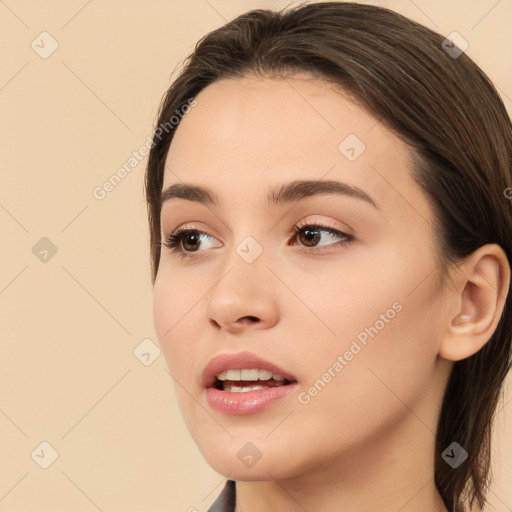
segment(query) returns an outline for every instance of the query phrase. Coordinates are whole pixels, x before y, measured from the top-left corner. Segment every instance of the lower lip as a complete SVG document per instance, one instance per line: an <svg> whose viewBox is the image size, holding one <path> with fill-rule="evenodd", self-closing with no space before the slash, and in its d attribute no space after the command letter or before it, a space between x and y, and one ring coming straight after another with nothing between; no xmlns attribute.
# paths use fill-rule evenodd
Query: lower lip
<svg viewBox="0 0 512 512"><path fill-rule="evenodd" d="M275 402L281 399L288 397L296 387L298 383L293 383L285 385L242 393L228 392L214 388L206 388L206 397L209 405L215 410L225 414L238 415L244 415L256 413L262 411Z"/></svg>

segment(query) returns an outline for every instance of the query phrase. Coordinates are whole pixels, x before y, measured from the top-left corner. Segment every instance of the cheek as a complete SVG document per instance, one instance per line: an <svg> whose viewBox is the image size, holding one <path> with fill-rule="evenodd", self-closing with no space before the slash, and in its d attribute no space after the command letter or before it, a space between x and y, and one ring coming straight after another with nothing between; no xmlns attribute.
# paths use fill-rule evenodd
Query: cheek
<svg viewBox="0 0 512 512"><path fill-rule="evenodd" d="M171 279L169 274L162 272L155 282L153 297L153 318L155 330L169 372L172 377L176 399L182 415L190 428L193 423L194 409L197 405L190 395L196 392L194 371L197 363L199 348L196 341L200 338L198 331L203 315L203 311L198 286L193 287L177 281L175 277Z"/></svg>
<svg viewBox="0 0 512 512"><path fill-rule="evenodd" d="M360 404L370 404L373 411L380 410L385 415L386 406L393 410L393 404L400 403L396 396L413 402L421 393L433 373L437 352L434 324L439 302L438 297L432 294L433 278L429 276L430 262L420 261L413 254L405 255L401 252L402 260L415 261L415 265L396 266L394 257L376 258L373 265L362 263L352 266L350 272L342 272L323 281L315 293L308 295L308 306L319 316L307 315L308 321L302 320L302 335L297 338L295 349L304 356L300 358L300 371L306 377L303 388L311 389L313 396L305 396L305 400L312 399L310 409L317 409L318 415L325 415L325 407L330 404L329 412L346 416L346 411L359 411L358 418L364 419L368 413Z"/></svg>
<svg viewBox="0 0 512 512"><path fill-rule="evenodd" d="M369 303L362 313L357 314L357 310L339 316L338 327L347 334L340 336L336 346L332 346L315 361L316 372L311 375L311 383L330 377L324 374L331 366L337 375L319 396L317 404L319 414L329 403L331 415L341 418L353 428L369 429L372 424L384 424L395 420L408 410L404 404L412 408L421 398L430 384L434 373L437 353L437 342L431 336L430 324L433 316L433 304L428 301L425 292L408 295L397 290L396 294L390 293L380 297L374 296L375 303ZM338 356L342 356L341 366L332 367L338 361ZM347 411L352 413L347 419Z"/></svg>
<svg viewBox="0 0 512 512"><path fill-rule="evenodd" d="M181 381L187 370L193 367L194 357L194 340L198 338L196 331L203 312L200 300L201 295L196 287L186 286L164 273L157 275L153 291L153 319L155 330L169 370L174 377Z"/></svg>

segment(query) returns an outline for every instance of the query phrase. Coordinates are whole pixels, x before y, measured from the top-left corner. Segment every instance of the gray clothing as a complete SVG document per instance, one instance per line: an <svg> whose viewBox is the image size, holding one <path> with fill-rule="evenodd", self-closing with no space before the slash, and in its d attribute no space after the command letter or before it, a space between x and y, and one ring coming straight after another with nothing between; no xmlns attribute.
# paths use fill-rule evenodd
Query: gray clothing
<svg viewBox="0 0 512 512"><path fill-rule="evenodd" d="M223 490L216 500L208 510L208 512L235 512L236 494L236 490L235 481L228 479Z"/></svg>

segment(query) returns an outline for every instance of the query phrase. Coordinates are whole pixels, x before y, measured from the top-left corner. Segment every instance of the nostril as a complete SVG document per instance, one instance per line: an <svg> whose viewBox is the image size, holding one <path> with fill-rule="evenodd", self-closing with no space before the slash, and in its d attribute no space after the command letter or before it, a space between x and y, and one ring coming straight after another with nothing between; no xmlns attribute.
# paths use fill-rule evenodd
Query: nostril
<svg viewBox="0 0 512 512"><path fill-rule="evenodd" d="M247 315L248 316L243 316L238 319L237 322L238 324L243 325L241 324L255 323L260 321L260 320L257 316Z"/></svg>

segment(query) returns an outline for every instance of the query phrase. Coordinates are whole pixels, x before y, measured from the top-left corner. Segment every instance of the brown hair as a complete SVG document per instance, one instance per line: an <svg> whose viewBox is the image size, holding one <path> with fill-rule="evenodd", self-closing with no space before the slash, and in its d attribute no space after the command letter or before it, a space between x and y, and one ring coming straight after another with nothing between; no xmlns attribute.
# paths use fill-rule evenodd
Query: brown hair
<svg viewBox="0 0 512 512"><path fill-rule="evenodd" d="M498 93L482 70L464 53L456 58L441 46L445 37L388 9L349 2L321 2L302 5L281 11L255 10L245 13L202 38L162 100L157 124L162 125L205 87L220 79L246 76L255 73L278 74L304 71L337 84L411 147L414 155L413 176L429 198L435 213L435 228L440 258L438 264L439 276L444 277L449 264L460 262L483 244L496 243L502 247L510 263L512 259L512 201L506 199L505 190L512 185L512 125ZM491 339L473 356L455 363L444 397L437 432L435 462L435 483L449 512L464 512L464 502L484 507L490 478L490 466L492 423L505 378L511 366L512 316L511 296L509 291L501 319ZM160 254L160 201L166 156L175 130L169 130L162 138L157 128L148 163L145 186L150 230L152 281L157 277ZM468 459L454 470L441 458L441 454L454 440L468 452Z"/></svg>

